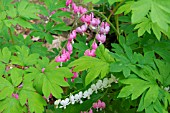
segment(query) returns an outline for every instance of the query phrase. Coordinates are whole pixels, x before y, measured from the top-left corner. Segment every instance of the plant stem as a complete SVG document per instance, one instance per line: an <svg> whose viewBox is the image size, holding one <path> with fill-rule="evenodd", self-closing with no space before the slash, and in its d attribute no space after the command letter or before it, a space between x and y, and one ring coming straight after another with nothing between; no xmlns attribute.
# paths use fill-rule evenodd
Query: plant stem
<svg viewBox="0 0 170 113"><path fill-rule="evenodd" d="M108 20L110 20L111 16L116 12L120 5L124 3L126 1L124 0L122 1L117 5L116 5L115 9L114 7L113 9L109 16L108 15Z"/></svg>
<svg viewBox="0 0 170 113"><path fill-rule="evenodd" d="M12 41L12 44L16 43L14 41L14 39L10 28L8 28L9 33Z"/></svg>

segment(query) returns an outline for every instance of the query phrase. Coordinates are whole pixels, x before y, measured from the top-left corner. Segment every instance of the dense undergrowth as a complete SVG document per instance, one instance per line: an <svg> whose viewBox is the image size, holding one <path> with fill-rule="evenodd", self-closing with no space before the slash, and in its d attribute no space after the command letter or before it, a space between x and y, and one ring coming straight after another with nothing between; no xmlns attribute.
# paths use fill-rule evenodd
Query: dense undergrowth
<svg viewBox="0 0 170 113"><path fill-rule="evenodd" d="M38 1L20 0L0 0L0 91L0 112L7 113L33 113L31 112L40 113L97 113L133 113L137 112L144 113L168 113L170 110L170 72L169 68L170 64L170 10L169 11L170 1L166 0L85 0L81 1L75 0L42 0ZM63 38L63 43L60 39L61 35ZM58 45L54 46L59 39Z"/></svg>

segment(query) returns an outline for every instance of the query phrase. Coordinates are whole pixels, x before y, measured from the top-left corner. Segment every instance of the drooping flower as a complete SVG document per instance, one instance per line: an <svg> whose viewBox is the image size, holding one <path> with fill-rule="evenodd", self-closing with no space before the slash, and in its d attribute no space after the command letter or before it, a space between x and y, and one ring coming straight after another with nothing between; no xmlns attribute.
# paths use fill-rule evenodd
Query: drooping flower
<svg viewBox="0 0 170 113"><path fill-rule="evenodd" d="M66 6L70 6L68 5L72 4L72 0L66 0Z"/></svg>
<svg viewBox="0 0 170 113"><path fill-rule="evenodd" d="M92 44L92 49L96 50L98 46L97 45L96 41L95 40Z"/></svg>
<svg viewBox="0 0 170 113"><path fill-rule="evenodd" d="M110 30L110 24L109 24L106 22L102 22L100 28L100 33L103 34L108 34L108 33Z"/></svg>
<svg viewBox="0 0 170 113"><path fill-rule="evenodd" d="M61 101L61 99L59 99L55 101L54 104L56 107L57 109Z"/></svg>
<svg viewBox="0 0 170 113"><path fill-rule="evenodd" d="M71 94L69 98L71 103L71 104L75 104L76 101L74 96L72 95Z"/></svg>
<svg viewBox="0 0 170 113"><path fill-rule="evenodd" d="M12 97L16 98L17 100L19 97L20 96L16 93L17 94L13 93L12 92Z"/></svg>
<svg viewBox="0 0 170 113"><path fill-rule="evenodd" d="M72 53L73 48L71 43L68 41L67 45L67 49L69 53Z"/></svg>
<svg viewBox="0 0 170 113"><path fill-rule="evenodd" d="M106 40L106 35L102 34L98 34L97 33L96 38L100 43L104 43Z"/></svg>
<svg viewBox="0 0 170 113"><path fill-rule="evenodd" d="M96 29L97 27L100 23L100 19L98 18L92 18L90 22L90 24L92 28L92 29Z"/></svg>
<svg viewBox="0 0 170 113"><path fill-rule="evenodd" d="M72 33L70 33L68 40L69 41L71 41L76 38L76 30L73 30Z"/></svg>
<svg viewBox="0 0 170 113"><path fill-rule="evenodd" d="M85 56L90 56L95 57L96 56L95 52L96 50L95 49L89 50L91 49L87 49L84 53Z"/></svg>
<svg viewBox="0 0 170 113"><path fill-rule="evenodd" d="M68 104L69 106L69 102L70 103L68 98L66 98L66 99L61 101L60 104L61 104L60 108L64 108L65 109Z"/></svg>
<svg viewBox="0 0 170 113"><path fill-rule="evenodd" d="M82 33L86 32L87 28L87 25L85 24L80 27L76 28L76 32L80 33L84 34Z"/></svg>

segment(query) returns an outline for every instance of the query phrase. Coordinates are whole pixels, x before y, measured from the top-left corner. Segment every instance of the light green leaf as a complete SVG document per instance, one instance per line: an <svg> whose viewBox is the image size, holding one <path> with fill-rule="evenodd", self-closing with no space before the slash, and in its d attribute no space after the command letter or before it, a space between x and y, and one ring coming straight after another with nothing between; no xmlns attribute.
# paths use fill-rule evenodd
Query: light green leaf
<svg viewBox="0 0 170 113"><path fill-rule="evenodd" d="M5 99L1 101L0 102L0 112L7 113L12 113L10 112L16 113L20 113L27 112L26 107L27 106L21 106L21 105L17 99L13 97L9 97Z"/></svg>
<svg viewBox="0 0 170 113"><path fill-rule="evenodd" d="M161 76L163 79L163 83L162 83L164 87L166 87L170 85L170 73L169 66L170 64L168 62L164 62L160 60L155 60L155 62L159 70L159 72Z"/></svg>
<svg viewBox="0 0 170 113"><path fill-rule="evenodd" d="M132 8L132 23L137 23L142 21L143 18L144 20L144 18L148 13L150 9L151 5L151 0L140 0L136 2L132 5L131 10Z"/></svg>
<svg viewBox="0 0 170 113"><path fill-rule="evenodd" d="M19 99L21 104L23 105L28 102L29 109L31 112L40 113L44 111L44 106L46 106L46 102L41 95L34 91L30 90L30 88L26 86L24 87L23 88L20 92L19 95L20 96Z"/></svg>
<svg viewBox="0 0 170 113"><path fill-rule="evenodd" d="M115 2L119 2L123 0L108 0L109 5L111 5L115 3Z"/></svg>
<svg viewBox="0 0 170 113"><path fill-rule="evenodd" d="M9 81L8 82L5 78L1 77L0 78L0 100L2 100L6 98L7 97L11 97L14 90L14 88Z"/></svg>
<svg viewBox="0 0 170 113"><path fill-rule="evenodd" d="M20 16L28 19L39 19L38 15L37 17L36 14L37 12L38 14L38 10L37 7L33 4L32 4L25 0L21 0L23 1L20 1L18 5L17 10Z"/></svg>
<svg viewBox="0 0 170 113"><path fill-rule="evenodd" d="M134 3L134 1L129 1L125 3L125 4L118 8L118 9L115 14L120 14L124 12L125 15L129 13L131 11L131 7Z"/></svg>
<svg viewBox="0 0 170 113"><path fill-rule="evenodd" d="M74 70L72 71L80 72L78 71L88 70L88 73L85 80L85 85L88 85L90 83L97 77L101 74L101 78L105 77L109 71L109 64L106 62L97 58L95 58L87 56L84 56L72 62L67 66L70 67L74 67Z"/></svg>
<svg viewBox="0 0 170 113"><path fill-rule="evenodd" d="M10 76L12 80L12 83L15 87L19 85L22 81L23 71L22 70L17 68L12 68L14 69L10 70L11 76Z"/></svg>
<svg viewBox="0 0 170 113"><path fill-rule="evenodd" d="M6 47L2 49L2 52L0 49L0 61L5 62L3 63L8 63L11 57L11 53L7 47Z"/></svg>
<svg viewBox="0 0 170 113"><path fill-rule="evenodd" d="M114 58L110 56L112 55L109 54L109 50L108 50L103 46L105 45L100 45L96 50L96 55L102 60L106 62L113 62L114 60Z"/></svg>
<svg viewBox="0 0 170 113"><path fill-rule="evenodd" d="M71 27L66 25L65 23L61 23L56 25L51 29L53 30L62 31L66 31L71 30Z"/></svg>

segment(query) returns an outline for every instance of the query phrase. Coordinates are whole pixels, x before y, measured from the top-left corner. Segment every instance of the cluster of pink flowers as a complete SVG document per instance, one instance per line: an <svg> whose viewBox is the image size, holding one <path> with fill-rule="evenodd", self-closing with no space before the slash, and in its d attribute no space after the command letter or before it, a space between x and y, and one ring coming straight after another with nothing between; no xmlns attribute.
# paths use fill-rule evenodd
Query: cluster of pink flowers
<svg viewBox="0 0 170 113"><path fill-rule="evenodd" d="M78 27L69 34L68 42L67 43L66 48L68 49L63 49L61 55L56 57L55 61L58 62L65 62L69 60L73 50L72 44L74 43L74 39L76 38L77 33L84 34L87 30L89 28L95 29L97 33L96 36L96 40L101 43L104 43L106 40L106 35L110 30L110 25L106 22L101 22L99 18L95 18L93 13L87 14L85 14L87 12L87 9L82 7L83 6L78 6L71 0L67 0L66 3L67 8L63 8L60 10L67 11L71 11L71 7L73 12L73 13L79 16L83 14L85 15L83 15L80 19L83 24L82 26ZM85 51L84 55L86 56L90 56L94 57L96 56L95 52L98 46L97 45L96 41L94 41L92 45L92 49L91 50L89 49Z"/></svg>
<svg viewBox="0 0 170 113"><path fill-rule="evenodd" d="M104 109L106 106L105 102L103 102L100 100L97 101L99 102L93 103L93 106L92 106L95 110L96 108L97 113L99 108L101 110ZM93 113L93 110L91 109L88 111L82 111L79 113Z"/></svg>
<svg viewBox="0 0 170 113"><path fill-rule="evenodd" d="M12 92L12 97L16 98L17 100L19 97L20 96L16 93L17 94L13 93Z"/></svg>

